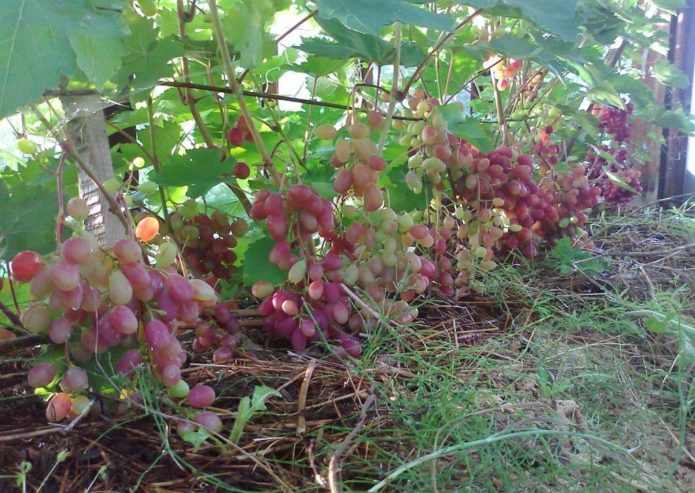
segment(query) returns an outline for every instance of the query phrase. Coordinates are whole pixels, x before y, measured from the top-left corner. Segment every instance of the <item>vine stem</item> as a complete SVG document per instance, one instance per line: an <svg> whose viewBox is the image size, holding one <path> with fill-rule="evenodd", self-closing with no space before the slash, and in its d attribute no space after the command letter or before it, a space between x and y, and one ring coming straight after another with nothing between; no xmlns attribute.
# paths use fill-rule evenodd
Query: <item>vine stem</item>
<svg viewBox="0 0 695 493"><path fill-rule="evenodd" d="M270 99L280 101L284 101L317 106L338 109L363 113L367 113L372 110L342 104L282 95L264 92L260 92L247 90L242 90L243 96ZM177 88L190 88L222 93L234 94L234 91L226 87L193 83L187 83L179 81L159 81L156 85ZM416 117L400 116L394 115L392 119L407 121L419 121L423 118ZM361 83L356 86L364 86L367 84Z"/></svg>
<svg viewBox="0 0 695 493"><path fill-rule="evenodd" d="M183 99L185 104L187 104L197 127L207 147L214 147L214 143L200 114L196 106L196 102L192 95L190 88L185 88ZM192 21L195 14L195 8L192 8L190 14L186 14L184 10L183 0L177 0L177 12L179 20L179 37L183 42L186 37L186 24ZM185 82L190 82L190 74L188 57L182 55L181 60L182 74Z"/></svg>
<svg viewBox="0 0 695 493"><path fill-rule="evenodd" d="M420 76L430 60L446 42L456 35L459 30L472 21L475 17L481 13L483 9L477 9L465 19L456 26L453 31L444 36L441 36L439 40L419 65L417 66L415 71L406 84L403 89L403 94L407 94L409 90L415 82Z"/></svg>
<svg viewBox="0 0 695 493"><path fill-rule="evenodd" d="M15 308L15 312L16 312L18 316L21 312L18 301L15 288L14 286L14 282L10 273L10 262L6 260L5 263L5 270L8 275L8 282L13 302Z"/></svg>
<svg viewBox="0 0 695 493"><path fill-rule="evenodd" d="M228 82L230 87L237 99L241 113L246 121L248 128L259 151L264 161L264 165L270 174L272 182L277 185L281 182L281 177L278 172L274 169L271 156L266 147L254 123L253 118L244 98L244 93L235 76L235 67L232 61L228 46L224 35L217 4L217 0L209 0L209 11L213 29L220 52Z"/></svg>
<svg viewBox="0 0 695 493"><path fill-rule="evenodd" d="M26 331L26 330L21 322L20 317L15 313L10 310L4 303L0 302L0 310L7 318L13 325L16 328Z"/></svg>
<svg viewBox="0 0 695 493"><path fill-rule="evenodd" d="M381 134L377 148L378 150L378 154L381 154L385 145L386 139L393 117L397 101L398 91L398 87L400 68L401 42L401 34L402 30L400 21L395 26L395 35L394 39L395 43L395 52L393 68L392 84L389 101L389 104L385 120L383 126L384 129Z"/></svg>
<svg viewBox="0 0 695 493"><path fill-rule="evenodd" d="M508 146L510 142L510 137L508 132L502 100L501 93L497 86L497 81L495 77L491 73L491 77L492 83L496 110L498 117L498 123L500 127L502 135L504 145Z"/></svg>
<svg viewBox="0 0 695 493"><path fill-rule="evenodd" d="M63 192L63 173L65 157L63 153L60 158L56 174L57 188L58 216L57 217L55 231L55 237L56 245L61 245L64 229L65 214Z"/></svg>

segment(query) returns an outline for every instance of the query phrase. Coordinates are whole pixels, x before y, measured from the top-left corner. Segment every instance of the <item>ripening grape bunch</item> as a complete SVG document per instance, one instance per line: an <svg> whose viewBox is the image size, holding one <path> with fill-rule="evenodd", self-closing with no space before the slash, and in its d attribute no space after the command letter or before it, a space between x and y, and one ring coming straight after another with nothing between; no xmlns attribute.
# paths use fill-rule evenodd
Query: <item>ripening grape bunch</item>
<svg viewBox="0 0 695 493"><path fill-rule="evenodd" d="M532 149L533 154L539 157L541 162L539 168L543 175L545 174L559 162L560 147L551 140L551 136L554 130L552 126L548 126L538 131L538 137Z"/></svg>
<svg viewBox="0 0 695 493"><path fill-rule="evenodd" d="M514 59L505 60L496 55L486 60L485 67L490 67L492 77L495 82L496 87L498 91L505 91L509 88L510 82L521 68L521 61Z"/></svg>
<svg viewBox="0 0 695 493"><path fill-rule="evenodd" d="M610 138L598 146L598 150L594 149L589 150L585 159L585 165L589 179L601 190L601 196L605 202L613 204L627 203L637 194L642 191L640 171L634 168L634 163L630 160L627 144L630 137L629 119L633 112L633 103L626 103L624 110L610 105L596 106L591 113L599 119L599 128Z"/></svg>
<svg viewBox="0 0 695 493"><path fill-rule="evenodd" d="M115 356L114 369L121 377L132 378L134 368L143 363L149 364L155 376L167 390L170 398L183 399L190 407L201 408L212 404L215 397L213 389L204 385L191 388L181 377L181 368L188 358L177 336L182 328L198 322L201 312L217 306L217 295L213 287L199 279L188 279L177 272L174 266L175 246L166 242L159 244L156 268L147 264L142 245L132 239L118 240L110 251L102 250L91 233L77 233L59 245L57 252L43 257L33 251L22 251L11 261L11 274L15 281L28 284L33 302L22 311L20 321L30 333L45 334L52 344L65 347L64 356L61 360L37 363L28 373L28 384L35 388L50 386L60 390L49 401L46 412L47 419L55 422L73 418L82 412L90 399L95 368L91 361L100 358L102 368ZM77 221L83 221L89 211L83 199L73 198L67 203L67 213ZM133 382L124 391L137 394Z"/></svg>
<svg viewBox="0 0 695 493"><path fill-rule="evenodd" d="M342 232L336 231L336 219L332 204L319 196L315 190L305 185L293 185L283 194L260 191L250 212L254 219L265 222L270 235L276 242L269 254L269 261L287 272L287 282L278 288L266 281L259 281L252 286L252 294L262 300L259 308L266 330L289 340L296 351L304 351L308 343L322 339L335 340L345 353L355 357L361 350L359 341L345 332L346 327L353 333L374 327L377 321L373 313L384 311L404 323L410 323L418 314L402 300L387 299L386 294L396 292L402 282L406 283L405 291L412 287L422 293L429 283L429 278L422 278L423 262L417 254L406 251L405 237L409 243L422 242L430 247L433 242L428 230L410 235L411 230L417 226L409 215L398 216L391 209L383 208L373 214L371 222L355 220ZM346 286L365 294L364 306L355 305L346 292ZM425 268L433 277L435 268L425 259ZM357 212L353 206L345 206L344 211Z"/></svg>
<svg viewBox="0 0 695 493"><path fill-rule="evenodd" d="M552 127L546 127L539 132L539 139L534 146L534 151L542 160L537 168L533 158L509 147L502 146L486 154L457 136L448 132L446 124L437 110L438 102L425 99L423 93L417 93L407 101L414 115L423 119L406 125L400 140L401 144L410 146L406 184L418 194L426 181L434 190L445 191L447 183L454 198L459 199L455 209L455 221L460 221L454 238L459 244L450 244L447 248L455 254L456 262L455 284L459 293L466 293L465 285L477 268L488 270L495 267L495 256L510 250L517 250L529 257L536 255L539 243L543 240L550 242L562 235L574 236L583 234L581 227L587 219L584 211L596 205L600 190L590 184L581 166L576 167L570 174L562 175L554 172L553 167L558 161L559 147L551 141Z"/></svg>
<svg viewBox="0 0 695 493"><path fill-rule="evenodd" d="M377 211L384 203L384 196L381 187L377 184L379 173L387 168L387 163L378 153L377 145L371 138L372 130L381 130L383 123L383 116L378 112L374 111L369 113L367 118L368 124L363 123L354 118L354 122L347 126L347 133L350 139L338 138L335 142L335 150L330 161L335 168L340 169L334 180L334 190L342 196L346 196L350 193L363 199L364 208L369 212ZM338 131L331 125L321 125L315 129L316 136L323 140L333 140L338 135Z"/></svg>
<svg viewBox="0 0 695 493"><path fill-rule="evenodd" d="M611 105L595 106L592 110L592 114L598 118L599 122L599 130L608 134L617 142L626 142L630 138L629 119L635 109L632 103L626 103L624 110Z"/></svg>
<svg viewBox="0 0 695 493"><path fill-rule="evenodd" d="M183 250L183 256L188 266L196 276L203 277L211 274L215 279L230 280L235 270L234 265L237 259L234 249L239 239L248 233L248 223L241 218L230 221L229 216L217 210L209 214L197 213L195 201L187 201L175 212L170 215L170 222L172 233Z"/></svg>

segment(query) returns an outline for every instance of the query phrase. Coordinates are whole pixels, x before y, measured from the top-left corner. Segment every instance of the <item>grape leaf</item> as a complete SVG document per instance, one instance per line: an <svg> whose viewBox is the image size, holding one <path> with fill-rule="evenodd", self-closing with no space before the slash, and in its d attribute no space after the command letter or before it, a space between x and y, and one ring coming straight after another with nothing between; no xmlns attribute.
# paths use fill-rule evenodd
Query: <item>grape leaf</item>
<svg viewBox="0 0 695 493"><path fill-rule="evenodd" d="M122 31L125 25L119 12L111 8L103 8L92 0L0 0L0 118L42 95L44 91L57 87L61 77L73 75L78 66L100 89L108 79L114 75L119 66L123 52Z"/></svg>
<svg viewBox="0 0 695 493"><path fill-rule="evenodd" d="M204 195L216 185L225 181L227 176L231 175L234 161L231 157L220 163L222 155L221 151L216 149L193 149L182 155L173 156L164 166L162 170L153 174L151 179L158 184L168 186L188 186L188 196L192 198Z"/></svg>
<svg viewBox="0 0 695 493"><path fill-rule="evenodd" d="M687 3L686 0L649 0L652 4L661 9L673 12L678 9L686 7Z"/></svg>
<svg viewBox="0 0 695 493"><path fill-rule="evenodd" d="M341 59L344 57L327 57L315 55L309 55L303 63L294 65L290 68L294 71L307 74L316 77L321 77L329 75L339 71L346 65L346 61Z"/></svg>
<svg viewBox="0 0 695 493"><path fill-rule="evenodd" d="M435 13L411 4L403 0L380 0L376 2L372 0L317 0L317 7L319 11L319 17L325 19L338 19L342 24L351 29L366 34L379 35L382 27L399 21L405 24L425 27L449 32L453 27L453 19L449 16Z"/></svg>
<svg viewBox="0 0 695 493"><path fill-rule="evenodd" d="M332 37L336 42L317 37L302 39L302 45L297 47L301 50L316 55L322 59L343 60L354 57L376 62L380 65L392 63L395 55L395 47L377 36L361 33L348 28L336 20L317 19L318 24L322 27L324 33ZM408 67L417 65L426 55L419 47L411 43L403 43L401 47L401 65Z"/></svg>
<svg viewBox="0 0 695 493"><path fill-rule="evenodd" d="M0 217L0 259L10 259L19 252L23 250L33 250L41 254L47 254L55 249L55 222L58 210L55 185L51 186L33 186L22 183L14 184L10 192L5 182L0 182L0 203L11 205L4 208Z"/></svg>
<svg viewBox="0 0 695 493"><path fill-rule="evenodd" d="M695 129L691 116L685 114L684 110L681 108L674 110L666 110L660 109L655 118L654 123L659 126L665 128L675 128L687 133L692 133Z"/></svg>
<svg viewBox="0 0 695 493"><path fill-rule="evenodd" d="M240 66L250 68L260 64L265 55L273 55L276 49L275 44L267 33L266 25L276 12L288 7L289 3L285 0L267 0L263 1L251 0L238 0L225 14L222 20L224 33L227 40L240 54Z"/></svg>
<svg viewBox="0 0 695 493"><path fill-rule="evenodd" d="M169 73L168 62L183 53L182 45L173 37L158 39L158 32L147 19L137 17L129 26L131 33L124 40L125 53L122 66L115 81L124 86L131 85L136 91L133 97L142 99L157 82L161 78Z"/></svg>
<svg viewBox="0 0 695 493"><path fill-rule="evenodd" d="M179 141L181 132L181 127L177 124L173 122L169 122L165 121L160 124L156 124L153 126L155 141L155 153L157 157L163 160L168 158ZM145 149L151 149L151 144L150 129L149 126L138 131L138 137Z"/></svg>
<svg viewBox="0 0 695 493"><path fill-rule="evenodd" d="M494 146L494 142L488 128L481 123L476 117L465 117L460 105L455 104L451 104L446 106L437 108L447 123L449 131L477 147L483 152L488 152L492 150Z"/></svg>
<svg viewBox="0 0 695 493"><path fill-rule="evenodd" d="M389 198L389 206L398 213L405 212L410 212L414 210L423 210L427 208L428 198L427 192L423 191L419 194L414 192L406 185L405 178L407 171L406 166L390 166L380 177L379 184L385 188Z"/></svg>
<svg viewBox="0 0 695 493"><path fill-rule="evenodd" d="M70 43L76 55L78 66L97 87L100 91L104 86L119 70L125 50L122 40L126 25L122 18L117 12L109 11L104 11L101 15L88 17L81 22L80 29L72 30L69 34Z"/></svg>
<svg viewBox="0 0 695 493"><path fill-rule="evenodd" d="M456 0L456 3L484 9L493 9L493 13L510 17L524 18L532 22L537 26L542 29L566 39L575 40L579 33L578 29L579 21L577 13L578 0Z"/></svg>
<svg viewBox="0 0 695 493"><path fill-rule="evenodd" d="M87 7L83 0L0 0L0 117L6 116L19 107L41 96L45 90L57 87L61 75L71 75L76 69L75 56L70 46L67 33L74 29L76 13L86 13ZM36 54L44 53L50 48L50 55L41 57L41 61L37 64Z"/></svg>
<svg viewBox="0 0 695 493"><path fill-rule="evenodd" d="M690 83L686 74L677 67L665 59L661 59L654 64L652 68L654 76L660 83L666 86L672 86L677 88L684 89L688 87Z"/></svg>
<svg viewBox="0 0 695 493"><path fill-rule="evenodd" d="M287 273L275 265L269 262L268 257L270 250L275 246L276 242L268 237L263 237L250 245L246 253L242 267L243 273L243 282L245 286L250 286L257 281L262 280L267 280L275 286L287 280Z"/></svg>

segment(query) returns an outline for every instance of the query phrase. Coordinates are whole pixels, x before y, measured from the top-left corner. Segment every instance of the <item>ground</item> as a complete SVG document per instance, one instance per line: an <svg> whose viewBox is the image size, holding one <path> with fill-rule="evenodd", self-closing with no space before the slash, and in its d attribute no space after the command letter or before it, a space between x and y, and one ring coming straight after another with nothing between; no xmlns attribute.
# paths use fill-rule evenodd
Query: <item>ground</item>
<svg viewBox="0 0 695 493"><path fill-rule="evenodd" d="M132 409L83 419L71 430L45 424L43 401L26 390L26 360L31 350L2 355L0 365L0 491L321 491L378 491L417 492L474 491L695 491L695 348L694 310L695 266L695 206L668 210L653 208L608 212L595 217L590 227L597 250L586 258L561 247L530 262L513 259L483 279L481 292L457 304L434 299L423 302L419 324L405 327L383 326L369 336L363 358L347 362L333 358L325 348L298 355L276 347L246 352L227 365L211 365L207 356L196 357L186 371L187 379L212 384L220 397L215 404L229 431L240 399L262 384L278 389L282 396L269 398L267 411L257 415L245 428L239 446L209 440L198 448L182 441L161 416L170 410L153 407L147 413Z"/></svg>

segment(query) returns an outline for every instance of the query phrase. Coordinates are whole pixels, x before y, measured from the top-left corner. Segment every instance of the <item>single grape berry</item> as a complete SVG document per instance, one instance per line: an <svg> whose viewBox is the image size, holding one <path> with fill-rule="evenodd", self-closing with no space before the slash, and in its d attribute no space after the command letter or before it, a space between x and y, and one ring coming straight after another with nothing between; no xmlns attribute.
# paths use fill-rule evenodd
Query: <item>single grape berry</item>
<svg viewBox="0 0 695 493"><path fill-rule="evenodd" d="M239 128L233 127L228 130L226 136L229 144L234 147L241 147L244 141L244 136L242 132Z"/></svg>
<svg viewBox="0 0 695 493"><path fill-rule="evenodd" d="M193 407L201 408L211 405L215 399L215 392L211 387L201 384L197 384L189 390L187 399L189 404Z"/></svg>
<svg viewBox="0 0 695 493"><path fill-rule="evenodd" d="M85 200L79 197L72 197L68 202L66 208L68 215L75 219L75 220L82 221L88 217L89 213L89 207Z"/></svg>
<svg viewBox="0 0 695 493"><path fill-rule="evenodd" d="M203 427L216 433L220 433L222 431L223 425L219 417L215 413L208 411L203 411L196 416L195 421Z"/></svg>
<svg viewBox="0 0 695 493"><path fill-rule="evenodd" d="M238 162L235 166L234 171L234 175L239 179L245 179L249 177L250 173L250 169L248 165L246 163L242 162Z"/></svg>
<svg viewBox="0 0 695 493"><path fill-rule="evenodd" d="M22 251L15 256L11 263L11 269L13 277L19 282L28 282L35 276L42 267L41 258L39 254L33 251Z"/></svg>
<svg viewBox="0 0 695 493"><path fill-rule="evenodd" d="M51 399L48 404L46 411L46 417L48 421L55 422L59 422L66 418L72 407L72 400L68 394L64 393L56 393Z"/></svg>
<svg viewBox="0 0 695 493"><path fill-rule="evenodd" d="M28 383L31 387L36 388L43 387L49 384L53 379L55 375L55 369L53 365L47 362L42 362L34 366L28 373L27 380L28 378Z"/></svg>
<svg viewBox="0 0 695 493"><path fill-rule="evenodd" d="M139 240L144 242L148 242L152 240L156 237L159 232L159 222L156 218L152 217L146 217L139 222L136 227L136 235Z"/></svg>

